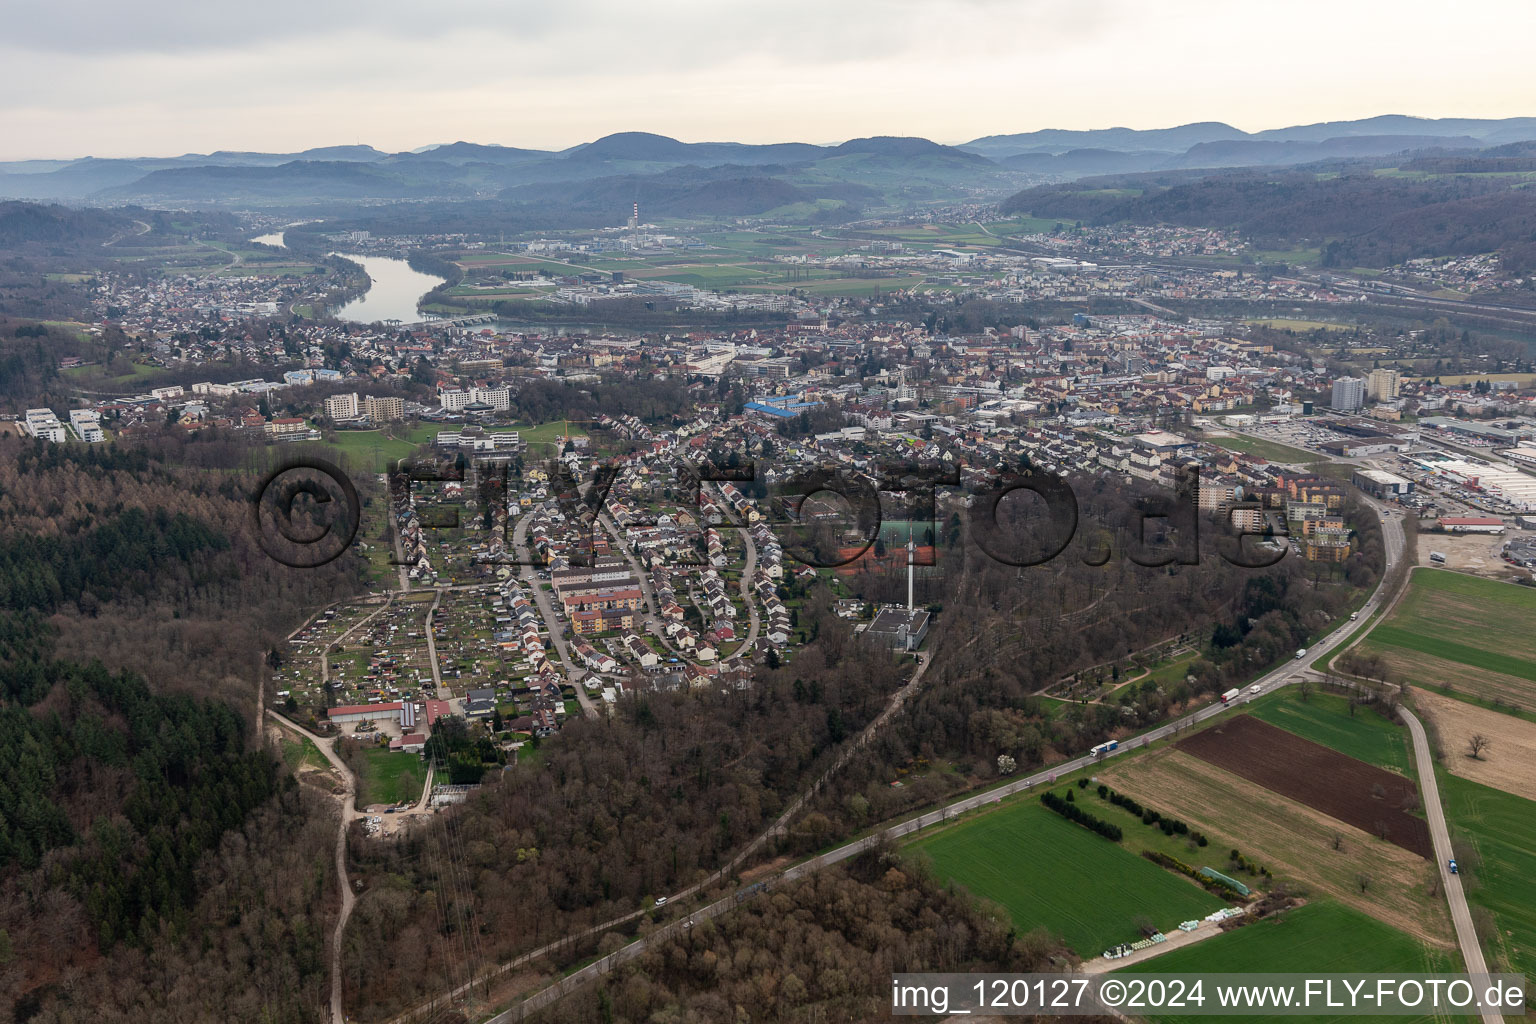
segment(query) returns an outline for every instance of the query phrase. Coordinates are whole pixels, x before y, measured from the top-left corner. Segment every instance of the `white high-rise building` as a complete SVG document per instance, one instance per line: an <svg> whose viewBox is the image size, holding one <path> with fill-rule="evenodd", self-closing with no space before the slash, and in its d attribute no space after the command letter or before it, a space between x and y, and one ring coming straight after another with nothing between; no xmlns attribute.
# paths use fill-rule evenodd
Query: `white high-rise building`
<svg viewBox="0 0 1536 1024"><path fill-rule="evenodd" d="M468 390L441 390L439 394L439 399L442 409L449 411L460 411L473 401L472 392Z"/></svg>
<svg viewBox="0 0 1536 1024"><path fill-rule="evenodd" d="M1331 406L1335 411L1357 411L1363 406L1365 397L1365 385L1363 379L1352 377L1343 377L1334 381L1332 389Z"/></svg>
<svg viewBox="0 0 1536 1024"><path fill-rule="evenodd" d="M509 387L502 385L483 388L476 387L471 390L472 401L490 405L494 411L510 411L511 392Z"/></svg>
<svg viewBox="0 0 1536 1024"><path fill-rule="evenodd" d="M25 425L28 433L37 438L53 442L62 442L68 439L65 429L50 408L28 409L25 415Z"/></svg>

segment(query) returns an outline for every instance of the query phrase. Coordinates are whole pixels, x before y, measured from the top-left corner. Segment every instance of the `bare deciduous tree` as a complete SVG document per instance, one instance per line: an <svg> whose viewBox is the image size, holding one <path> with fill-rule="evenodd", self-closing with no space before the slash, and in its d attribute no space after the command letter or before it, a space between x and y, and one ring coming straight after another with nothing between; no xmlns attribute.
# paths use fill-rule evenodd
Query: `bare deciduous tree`
<svg viewBox="0 0 1536 1024"><path fill-rule="evenodd" d="M1468 756L1475 759L1481 759L1481 755L1491 747L1491 739L1485 735L1480 733L1475 733L1468 738L1466 745Z"/></svg>

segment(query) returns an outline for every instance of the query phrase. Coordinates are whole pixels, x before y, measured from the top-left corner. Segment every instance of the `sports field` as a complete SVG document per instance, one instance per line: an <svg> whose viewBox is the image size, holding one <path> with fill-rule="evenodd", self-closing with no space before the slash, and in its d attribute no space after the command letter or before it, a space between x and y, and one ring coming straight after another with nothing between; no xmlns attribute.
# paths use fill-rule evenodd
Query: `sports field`
<svg viewBox="0 0 1536 1024"><path fill-rule="evenodd" d="M1536 620L1536 590L1450 571L1418 568L1410 576L1409 590L1388 619L1372 631L1361 648L1381 656L1390 668L1409 682L1433 689L1447 684L1481 697L1504 700L1526 708L1536 704L1536 631L1530 627Z"/></svg>
<svg viewBox="0 0 1536 1024"><path fill-rule="evenodd" d="M1210 972L1233 973L1286 973L1327 972L1414 973L1460 970L1460 958L1454 952L1438 953L1420 942L1369 917L1333 901L1322 899L1126 968L1123 974L1152 974ZM1300 1017L1266 1017L1242 1015L1243 1022L1301 1020L1322 1021L1358 1019L1323 1015ZM1151 1019L1166 1022L1203 1022L1224 1018L1204 1015L1160 1015ZM1397 1021L1431 1021L1436 1017L1374 1018Z"/></svg>
<svg viewBox="0 0 1536 1024"><path fill-rule="evenodd" d="M1461 876L1476 919L1482 913L1492 914L1493 928L1478 927L1491 968L1498 970L1506 963L1509 970L1536 977L1536 803L1440 771L1439 780L1446 816L1452 827L1453 844L1465 863ZM1490 949L1487 932L1492 931L1495 948Z"/></svg>
<svg viewBox="0 0 1536 1024"><path fill-rule="evenodd" d="M376 804L395 804L415 800L420 797L426 771L421 755L407 752L391 752L382 747L371 747L365 751L365 771L359 776L356 806L361 809Z"/></svg>
<svg viewBox="0 0 1536 1024"><path fill-rule="evenodd" d="M1028 795L912 843L910 849L931 859L936 876L964 885L974 895L1002 904L1021 931L1042 927L1063 937L1078 954L1091 958L1113 944L1138 939L1135 920L1144 917L1165 930L1193 917L1201 917L1225 904L1183 877L1165 870L1041 806L1036 795Z"/></svg>

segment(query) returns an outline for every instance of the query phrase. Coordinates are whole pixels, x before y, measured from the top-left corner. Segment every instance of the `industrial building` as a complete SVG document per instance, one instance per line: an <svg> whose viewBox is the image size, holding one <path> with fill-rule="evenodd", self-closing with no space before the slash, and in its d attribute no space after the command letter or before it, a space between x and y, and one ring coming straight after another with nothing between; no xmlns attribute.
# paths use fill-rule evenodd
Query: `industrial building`
<svg viewBox="0 0 1536 1024"><path fill-rule="evenodd" d="M1438 525L1447 532L1454 533L1471 533L1500 534L1504 532L1506 527L1503 521L1496 517L1443 517L1438 520Z"/></svg>
<svg viewBox="0 0 1536 1024"><path fill-rule="evenodd" d="M1352 483L1366 493L1378 499L1395 499L1412 493L1414 488L1413 482L1391 473L1372 469L1356 470L1352 477Z"/></svg>

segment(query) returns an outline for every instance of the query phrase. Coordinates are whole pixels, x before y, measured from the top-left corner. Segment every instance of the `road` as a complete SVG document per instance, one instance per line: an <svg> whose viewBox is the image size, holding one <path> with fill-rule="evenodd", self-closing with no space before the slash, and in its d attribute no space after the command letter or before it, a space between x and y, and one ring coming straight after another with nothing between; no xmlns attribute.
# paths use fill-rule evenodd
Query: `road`
<svg viewBox="0 0 1536 1024"><path fill-rule="evenodd" d="M523 564L522 577L544 621L567 679L574 684L578 701L586 718L597 718L600 711L588 695L584 686L576 681L587 675L587 670L573 662L563 634L563 626L556 616L548 595L540 586L527 543L527 528L531 515L526 513L518 517L514 533L514 548L517 559Z"/></svg>
<svg viewBox="0 0 1536 1024"><path fill-rule="evenodd" d="M1449 831L1443 812L1434 769L1434 762L1422 722L1405 706L1399 704L1398 713L1407 725L1412 738L1423 803L1431 834L1442 887L1448 901L1452 919L1467 974L1487 974L1486 962L1478 940L1460 876L1449 871L1449 862L1453 855ZM1494 1010L1483 1008L1481 1017L1486 1024L1502 1024L1503 1016Z"/></svg>
<svg viewBox="0 0 1536 1024"><path fill-rule="evenodd" d="M773 823L706 879L670 894L670 900L675 906L729 877L769 839L786 831L791 821L834 773L841 769L856 751L866 745L917 691L929 664L928 655L919 653L913 677L893 695L886 708L840 751L835 760L801 793L795 797ZM598 961L570 975L554 985L535 993L514 1007L493 1018L489 1024L505 1024L551 1002L636 955L659 937L676 935L687 921L713 916L737 904L734 895L703 907ZM403 1024L428 1018L438 1012L440 1003L451 1002L468 993L476 985L487 985L495 978L570 946L575 941L600 935L650 912L644 908L591 927L524 954L455 989L396 1018L391 1024Z"/></svg>
<svg viewBox="0 0 1536 1024"><path fill-rule="evenodd" d="M434 592L434 599L425 616L425 635L435 692L439 700L449 700L452 696L451 691L443 685L440 666L435 644L434 631L434 616L441 603L443 590L439 589Z"/></svg>
<svg viewBox="0 0 1536 1024"><path fill-rule="evenodd" d="M1231 705L1213 703L1122 744L1118 750L1096 756L1085 755L893 825L882 831L846 844L775 874L769 882L794 881L853 857L882 842L915 834L923 829L1045 784L1052 784L1060 776L1173 736L1310 673L1315 662L1358 628L1358 621L1347 621L1311 646L1303 658L1290 660L1244 688L1243 696ZM654 943L677 937L691 922L717 916L738 904L735 894L692 911L687 919L670 924L577 971L549 987L534 993L517 1005L490 1019L486 1024L510 1024L641 954ZM919 670L888 706L839 757L837 762L788 807L779 820L737 856L744 857L772 836L786 829L790 820L819 789L826 778L841 765L905 704L927 668L927 657L920 657ZM1404 538L1400 518L1388 514L1384 505L1369 500L1381 520L1387 564L1396 565L1402 557ZM1368 618L1391 596L1393 576L1386 574L1358 613L1361 620ZM679 901L698 890L697 886L673 896Z"/></svg>

